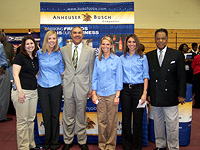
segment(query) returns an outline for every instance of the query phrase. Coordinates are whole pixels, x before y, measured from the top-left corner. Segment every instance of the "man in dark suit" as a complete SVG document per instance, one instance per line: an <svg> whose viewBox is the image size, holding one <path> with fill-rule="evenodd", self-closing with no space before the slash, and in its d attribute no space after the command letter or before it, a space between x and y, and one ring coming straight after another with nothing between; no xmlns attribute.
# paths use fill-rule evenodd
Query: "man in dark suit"
<svg viewBox="0 0 200 150"><path fill-rule="evenodd" d="M168 37L168 31L162 28L155 31L155 42L157 46L157 49L150 52L146 54L148 59L150 80L149 79L148 101L151 102L154 121L154 126L156 145L156 150L166 150L166 142L169 149L172 150L179 149L179 124L178 105L179 103L183 104L185 102L186 88L186 77L185 70L184 55L180 51L172 49L167 47ZM166 122L166 131L167 137L165 134L165 129L164 122Z"/></svg>

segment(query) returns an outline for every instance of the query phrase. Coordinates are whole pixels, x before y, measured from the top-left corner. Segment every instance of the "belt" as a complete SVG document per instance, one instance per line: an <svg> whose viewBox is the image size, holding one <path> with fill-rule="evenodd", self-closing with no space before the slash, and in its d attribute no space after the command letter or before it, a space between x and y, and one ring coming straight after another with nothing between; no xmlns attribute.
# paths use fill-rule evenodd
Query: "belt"
<svg viewBox="0 0 200 150"><path fill-rule="evenodd" d="M5 71L7 69L5 68L9 68L8 67L4 65L0 67Z"/></svg>
<svg viewBox="0 0 200 150"><path fill-rule="evenodd" d="M138 84L131 84L123 83L123 87L126 88L132 89L134 87L142 86L143 84L144 83Z"/></svg>

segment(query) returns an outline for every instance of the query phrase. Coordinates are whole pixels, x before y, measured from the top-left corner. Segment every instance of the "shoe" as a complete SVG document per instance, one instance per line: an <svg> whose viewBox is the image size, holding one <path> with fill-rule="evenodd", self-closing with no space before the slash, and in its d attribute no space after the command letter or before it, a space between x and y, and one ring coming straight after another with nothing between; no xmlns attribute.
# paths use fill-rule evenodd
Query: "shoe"
<svg viewBox="0 0 200 150"><path fill-rule="evenodd" d="M157 149L153 149L156 150L166 150L166 148L155 148Z"/></svg>
<svg viewBox="0 0 200 150"><path fill-rule="evenodd" d="M61 149L64 150L68 150L74 145L72 144L64 144L63 148Z"/></svg>
<svg viewBox="0 0 200 150"><path fill-rule="evenodd" d="M0 121L0 123L7 122L13 120L12 118L7 118L5 119Z"/></svg>
<svg viewBox="0 0 200 150"><path fill-rule="evenodd" d="M36 147L34 148L30 148L30 150L40 150L40 148Z"/></svg>
<svg viewBox="0 0 200 150"><path fill-rule="evenodd" d="M50 150L55 150L59 149L59 147L57 148L50 148Z"/></svg>
<svg viewBox="0 0 200 150"><path fill-rule="evenodd" d="M80 145L79 143L79 148L80 146L81 150L89 150L87 145L85 144Z"/></svg>
<svg viewBox="0 0 200 150"><path fill-rule="evenodd" d="M200 109L200 107L194 105L192 108L199 109Z"/></svg>

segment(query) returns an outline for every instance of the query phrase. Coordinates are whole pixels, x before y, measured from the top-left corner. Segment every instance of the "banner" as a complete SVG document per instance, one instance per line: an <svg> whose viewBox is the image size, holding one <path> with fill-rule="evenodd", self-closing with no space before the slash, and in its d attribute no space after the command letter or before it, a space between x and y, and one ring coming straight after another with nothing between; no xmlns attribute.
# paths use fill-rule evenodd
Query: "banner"
<svg viewBox="0 0 200 150"><path fill-rule="evenodd" d="M134 33L134 2L108 3L91 2L73 3L52 3L40 2L40 37L41 39L40 46L42 46L43 40L46 33L50 30L54 30L58 33L58 38L59 46L62 47L72 42L70 34L73 27L78 26L82 28L84 35L83 42L92 47L96 50L96 54L98 54L99 44L102 37L107 36L111 37L114 43L115 52L119 55L121 55L124 48L125 44L126 37L130 34ZM98 129L96 107L90 99L87 103L86 113L87 117L87 135L88 143L98 143ZM35 130L39 131L35 133L35 138L36 144L40 143L45 139L43 138L44 132L44 127L41 113L38 105L37 115L37 119L35 122ZM143 124L143 145L148 145L147 126L147 116L146 111L144 111ZM119 104L118 121L118 126L117 135L118 133L117 142L121 142L121 130L122 128L121 123L122 119L121 108ZM62 109L61 111L60 134L63 135L62 122ZM63 140L61 135L60 140ZM75 141L77 140L75 135Z"/></svg>
<svg viewBox="0 0 200 150"><path fill-rule="evenodd" d="M41 46L45 35L47 31L51 30L55 30L58 34L59 46L62 47L71 42L71 38L70 35L72 28L76 26L80 26L83 30L84 34L84 42L88 45L92 47L98 52L99 45L101 38L105 36L109 36L113 39L115 51L118 52L123 51L125 40L128 34L134 33L134 2L110 3L85 2L81 3L52 3L40 2L40 30Z"/></svg>
<svg viewBox="0 0 200 150"><path fill-rule="evenodd" d="M16 51L16 50L21 43L23 38L25 37L23 36L30 34L28 33L6 33L6 41L12 44L13 44L15 53ZM40 39L40 33L36 32L29 35L32 35L39 47Z"/></svg>

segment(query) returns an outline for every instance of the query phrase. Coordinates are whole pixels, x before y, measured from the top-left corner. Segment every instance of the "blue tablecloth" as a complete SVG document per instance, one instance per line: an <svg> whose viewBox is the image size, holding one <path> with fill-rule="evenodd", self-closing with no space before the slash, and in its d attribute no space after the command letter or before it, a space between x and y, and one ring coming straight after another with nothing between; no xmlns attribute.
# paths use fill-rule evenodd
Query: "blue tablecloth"
<svg viewBox="0 0 200 150"><path fill-rule="evenodd" d="M44 142L44 134L39 133L39 128L43 127L43 123L41 115L41 111L39 103L38 103L36 119L35 120L35 139L36 145L40 144ZM148 129L147 116L146 109L145 109L143 117L143 145L147 146L148 144ZM89 133L87 136L87 143L98 143L98 129L96 129L97 125L97 122L95 122L94 129L90 130L88 128L87 133L91 131L95 132L96 134ZM96 105L94 104L93 103L91 99L88 99L86 110L86 115L89 116L92 114L91 119L92 117L94 121L96 118L97 117L93 115L96 115ZM119 104L119 115L118 113L119 118L118 131L117 143L122 143L122 139L120 134L121 132L121 104ZM63 143L63 137L61 132L60 139L60 143ZM62 101L61 112L62 113L64 101ZM74 142L77 142L77 138L75 134ZM40 121L37 120L39 119Z"/></svg>

